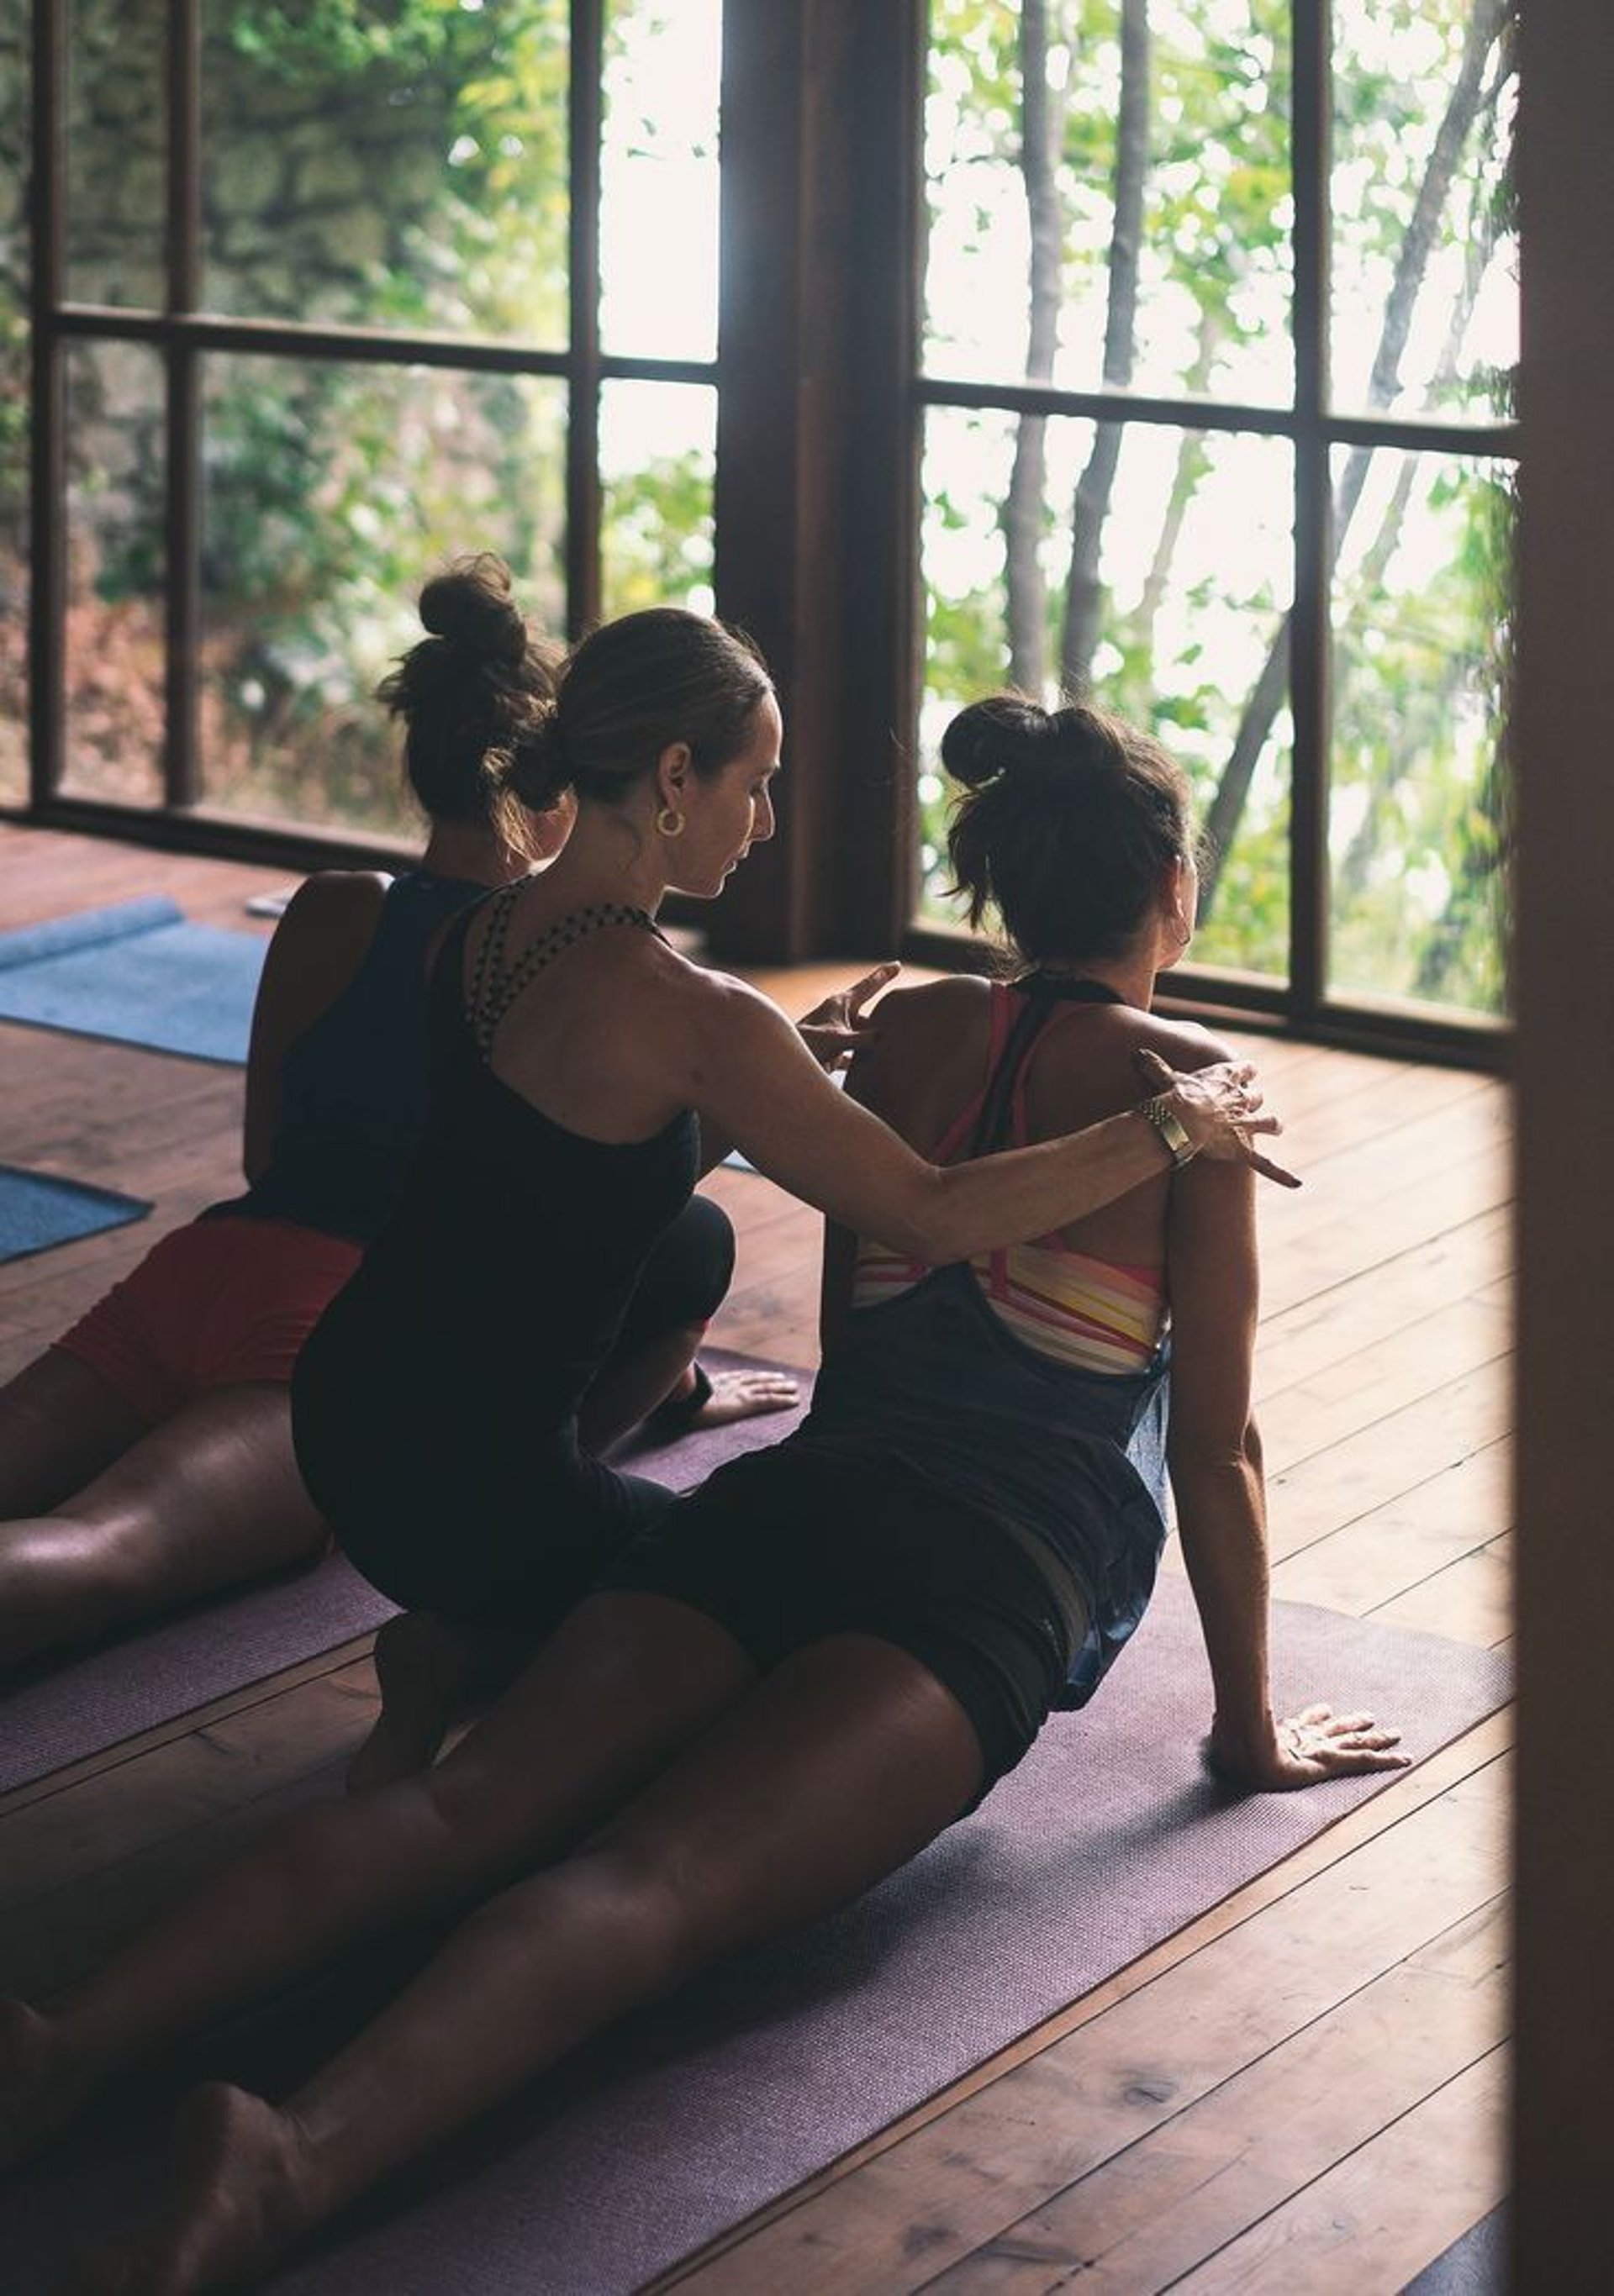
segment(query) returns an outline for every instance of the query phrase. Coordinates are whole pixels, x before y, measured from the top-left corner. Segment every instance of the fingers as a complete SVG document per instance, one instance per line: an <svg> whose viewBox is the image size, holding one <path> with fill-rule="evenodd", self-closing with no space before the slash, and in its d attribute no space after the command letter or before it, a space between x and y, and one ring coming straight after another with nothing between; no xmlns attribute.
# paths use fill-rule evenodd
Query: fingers
<svg viewBox="0 0 1614 2296"><path fill-rule="evenodd" d="M890 983L901 971L901 961L885 961L853 982L844 992L849 1014L855 1019L868 1000Z"/></svg>
<svg viewBox="0 0 1614 2296"><path fill-rule="evenodd" d="M1291 1758L1322 1776L1357 1775L1410 1767L1411 1758L1398 1751L1401 1733L1393 1727L1378 1724L1371 1714L1363 1711L1337 1717L1327 1704L1313 1704L1280 1726L1280 1738Z"/></svg>
<svg viewBox="0 0 1614 2296"><path fill-rule="evenodd" d="M1299 1177L1273 1160L1251 1149L1247 1151L1245 1160L1258 1175L1290 1189L1299 1189L1303 1184Z"/></svg>

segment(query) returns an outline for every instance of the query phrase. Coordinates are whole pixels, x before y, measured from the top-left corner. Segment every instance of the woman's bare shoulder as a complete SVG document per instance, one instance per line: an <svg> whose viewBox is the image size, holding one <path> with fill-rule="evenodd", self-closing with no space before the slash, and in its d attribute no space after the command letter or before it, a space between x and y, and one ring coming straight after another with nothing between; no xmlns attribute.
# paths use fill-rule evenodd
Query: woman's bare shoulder
<svg viewBox="0 0 1614 2296"><path fill-rule="evenodd" d="M284 949L293 943L305 956L325 943L335 952L354 943L367 945L393 878L378 871L320 871L304 880L292 897L276 929L272 944Z"/></svg>
<svg viewBox="0 0 1614 2296"><path fill-rule="evenodd" d="M1114 1031L1124 1038L1130 1050L1146 1050L1157 1054L1176 1070L1190 1071L1239 1057L1237 1049L1216 1033L1197 1022L1170 1019L1131 1006L1107 1007L1105 1019Z"/></svg>

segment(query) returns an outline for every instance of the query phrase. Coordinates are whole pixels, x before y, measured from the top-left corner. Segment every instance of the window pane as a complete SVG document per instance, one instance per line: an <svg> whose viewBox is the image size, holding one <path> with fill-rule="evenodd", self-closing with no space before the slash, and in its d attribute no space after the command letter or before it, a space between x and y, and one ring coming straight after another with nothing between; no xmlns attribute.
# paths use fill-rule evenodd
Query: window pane
<svg viewBox="0 0 1614 2296"><path fill-rule="evenodd" d="M166 92L168 8L164 0L76 0L69 19L67 111L67 276L69 295L77 301L161 308L166 302L167 107Z"/></svg>
<svg viewBox="0 0 1614 2296"><path fill-rule="evenodd" d="M488 0L482 6L434 4L399 9L243 7L216 0L206 10L203 94L205 305L225 314L505 335L557 348L565 341L568 22L565 0Z"/></svg>
<svg viewBox="0 0 1614 2296"><path fill-rule="evenodd" d="M564 627L560 553L564 521L564 396L558 382L419 369L308 365L268 358L216 357L205 365L204 626L202 652L202 756L206 803L261 816L411 832L416 824L399 790L397 735L371 696L390 662L421 634L415 606L424 580L449 555L493 549L512 566L526 610L557 634Z"/></svg>
<svg viewBox="0 0 1614 2296"><path fill-rule="evenodd" d="M718 129L721 0L618 0L609 7L602 155L601 320L603 346L619 355L706 359L715 357L717 329Z"/></svg>
<svg viewBox="0 0 1614 2296"><path fill-rule="evenodd" d="M933 759L946 720L964 702L1009 683L1052 700L1059 689L1082 690L1157 734L1191 774L1202 820L1216 828L1223 859L1206 866L1195 961L1281 976L1288 964L1288 825L1290 750L1285 621L1290 599L1292 455L1285 442L1146 425L1106 426L935 409L926 418L922 553L927 633L920 752ZM943 783L927 769L920 780L926 914L944 917Z"/></svg>
<svg viewBox="0 0 1614 2296"><path fill-rule="evenodd" d="M72 345L67 352L68 598L65 635L65 791L140 806L161 803L165 725L164 376L158 356L142 345L105 343Z"/></svg>
<svg viewBox="0 0 1614 2296"><path fill-rule="evenodd" d="M1160 0L1099 0L1079 10L1068 0L932 0L925 160L930 219L924 363L931 373L979 381L1043 380L1068 389L1119 388L1279 403L1291 396L1288 7L1285 0L1221 0L1189 10ZM1021 43L1044 42L1045 70L1027 71Z"/></svg>
<svg viewBox="0 0 1614 2296"><path fill-rule="evenodd" d="M28 795L29 682L27 652L29 549L30 373L28 317L30 272L27 199L29 176L29 21L26 0L0 0L0 802L21 803Z"/></svg>
<svg viewBox="0 0 1614 2296"><path fill-rule="evenodd" d="M1331 988L1337 992L1416 999L1496 1014L1504 1008L1506 773L1501 746L1509 645L1508 602L1512 504L1511 469L1500 463L1380 451L1339 452L1336 468L1337 496L1354 472L1362 497L1341 554L1336 593L1330 843L1332 873Z"/></svg>
<svg viewBox="0 0 1614 2296"><path fill-rule="evenodd" d="M1503 38L1506 0L1335 0L1332 388L1335 406L1487 421L1511 414L1511 375L1518 356L1518 265L1508 180L1515 82L1511 45Z"/></svg>
<svg viewBox="0 0 1614 2296"><path fill-rule="evenodd" d="M698 386L623 382L605 384L601 393L602 600L607 618L655 604L679 604L702 612L712 611L712 483L715 456L716 392Z"/></svg>

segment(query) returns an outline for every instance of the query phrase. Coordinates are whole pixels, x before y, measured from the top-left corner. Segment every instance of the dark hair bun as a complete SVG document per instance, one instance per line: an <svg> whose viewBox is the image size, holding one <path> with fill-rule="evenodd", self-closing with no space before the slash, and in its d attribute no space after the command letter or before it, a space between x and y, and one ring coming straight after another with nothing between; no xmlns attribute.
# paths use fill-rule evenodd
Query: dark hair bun
<svg viewBox="0 0 1614 2296"><path fill-rule="evenodd" d="M948 726L942 739L941 759L950 776L968 788L981 788L1018 767L1043 761L1051 720L1043 707L1019 695L1000 694L967 706Z"/></svg>
<svg viewBox="0 0 1614 2296"><path fill-rule="evenodd" d="M418 603L424 627L472 660L515 667L522 662L529 644L526 622L514 599L508 569L490 553L459 561L425 585Z"/></svg>

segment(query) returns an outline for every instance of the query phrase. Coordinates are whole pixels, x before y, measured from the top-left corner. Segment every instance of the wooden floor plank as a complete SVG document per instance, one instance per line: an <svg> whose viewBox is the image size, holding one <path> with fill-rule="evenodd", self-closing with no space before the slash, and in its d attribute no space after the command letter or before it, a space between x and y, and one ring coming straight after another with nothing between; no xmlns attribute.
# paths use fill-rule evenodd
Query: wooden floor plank
<svg viewBox="0 0 1614 2296"><path fill-rule="evenodd" d="M1395 1258L1325 1283L1283 1309L1264 1307L1256 1358L1256 1395L1264 1406L1270 1398L1398 1334L1440 1307L1473 1299L1487 1308L1507 1314L1511 1308L1511 1225L1510 1209L1499 1207Z"/></svg>
<svg viewBox="0 0 1614 2296"><path fill-rule="evenodd" d="M1230 2246L1495 2049L1508 2030L1508 1930L1503 1903L1494 1898L1324 2013L1281 2046L1272 2048L927 2285L942 2296L1048 2296L1075 2281L1122 2296L1170 2287L1214 2250Z"/></svg>
<svg viewBox="0 0 1614 2296"><path fill-rule="evenodd" d="M1289 1599L1313 1602L1357 1616L1378 1610L1479 1546L1511 1529L1513 1500L1510 1440L1501 1438L1430 1472L1330 1532L1280 1555L1272 1570L1273 1591ZM1274 1503L1274 1549L1285 1544L1286 1515L1281 1494ZM1437 1631L1456 1633L1459 1622L1442 1618Z"/></svg>
<svg viewBox="0 0 1614 2296"><path fill-rule="evenodd" d="M1172 2284L1175 2290L1202 2296L1357 2296L1368 2291L1397 2292L1505 2197L1504 2159L1508 2085L1504 2049L1498 2046L1234 2243Z"/></svg>

